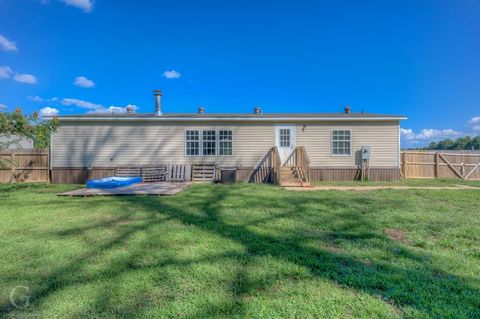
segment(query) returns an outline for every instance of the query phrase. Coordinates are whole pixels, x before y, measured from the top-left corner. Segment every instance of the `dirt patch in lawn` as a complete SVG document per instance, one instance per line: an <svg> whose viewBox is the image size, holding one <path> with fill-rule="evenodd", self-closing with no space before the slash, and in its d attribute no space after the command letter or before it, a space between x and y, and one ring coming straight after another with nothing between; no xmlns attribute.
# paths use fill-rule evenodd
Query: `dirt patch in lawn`
<svg viewBox="0 0 480 319"><path fill-rule="evenodd" d="M384 232L387 237L392 240L401 242L405 244L409 244L410 242L407 237L407 235L406 231L398 229L392 229L385 229Z"/></svg>

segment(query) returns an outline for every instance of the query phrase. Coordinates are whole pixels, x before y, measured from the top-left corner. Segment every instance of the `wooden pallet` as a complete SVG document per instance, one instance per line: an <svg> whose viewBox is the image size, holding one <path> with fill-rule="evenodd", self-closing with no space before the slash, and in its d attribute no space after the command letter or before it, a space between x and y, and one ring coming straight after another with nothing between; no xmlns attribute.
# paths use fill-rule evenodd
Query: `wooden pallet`
<svg viewBox="0 0 480 319"><path fill-rule="evenodd" d="M192 167L192 181L213 181L215 178L215 164L211 163L207 164L206 163L203 163L199 164L193 164Z"/></svg>
<svg viewBox="0 0 480 319"><path fill-rule="evenodd" d="M168 166L164 165L156 167L143 167L142 170L142 174L141 176L144 182L157 182L168 181Z"/></svg>
<svg viewBox="0 0 480 319"><path fill-rule="evenodd" d="M120 177L134 177L141 176L141 168L137 167L119 167L115 168L115 176Z"/></svg>

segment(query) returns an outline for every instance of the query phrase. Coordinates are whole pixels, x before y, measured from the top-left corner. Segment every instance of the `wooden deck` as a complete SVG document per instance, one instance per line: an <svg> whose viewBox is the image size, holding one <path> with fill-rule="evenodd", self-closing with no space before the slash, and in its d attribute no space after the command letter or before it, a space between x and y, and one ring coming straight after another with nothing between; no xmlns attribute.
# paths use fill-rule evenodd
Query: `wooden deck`
<svg viewBox="0 0 480 319"><path fill-rule="evenodd" d="M77 196L81 197L96 196L114 196L121 195L119 196L132 195L158 195L169 196L174 195L182 191L186 188L191 185L191 182L178 182L174 183L170 182L159 182L157 183L143 183L110 189L104 189L84 188L73 191L57 194L60 196Z"/></svg>

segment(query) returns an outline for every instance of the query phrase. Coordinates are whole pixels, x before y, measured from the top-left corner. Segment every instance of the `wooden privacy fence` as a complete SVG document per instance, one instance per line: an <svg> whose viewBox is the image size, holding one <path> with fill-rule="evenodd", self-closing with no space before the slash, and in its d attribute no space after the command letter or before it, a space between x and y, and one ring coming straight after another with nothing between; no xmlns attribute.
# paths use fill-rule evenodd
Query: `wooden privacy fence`
<svg viewBox="0 0 480 319"><path fill-rule="evenodd" d="M480 154L468 153L449 153L440 151L438 152L411 151L404 151L401 153L402 161L401 171L404 178L456 178L474 180L480 180Z"/></svg>
<svg viewBox="0 0 480 319"><path fill-rule="evenodd" d="M0 182L6 183L11 182L49 182L49 156L48 149L19 149L17 150L12 150L0 151Z"/></svg>

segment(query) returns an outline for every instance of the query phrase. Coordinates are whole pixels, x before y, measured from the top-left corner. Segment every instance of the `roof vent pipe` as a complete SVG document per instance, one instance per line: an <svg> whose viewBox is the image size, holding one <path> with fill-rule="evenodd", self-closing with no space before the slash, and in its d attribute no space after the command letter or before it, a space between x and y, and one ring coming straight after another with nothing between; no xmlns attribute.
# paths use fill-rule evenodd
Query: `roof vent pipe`
<svg viewBox="0 0 480 319"><path fill-rule="evenodd" d="M351 107L347 105L346 107L345 105L344 112L345 114L349 114L351 111Z"/></svg>
<svg viewBox="0 0 480 319"><path fill-rule="evenodd" d="M263 112L261 108L257 106L257 107L254 108L254 114L259 115L261 115Z"/></svg>
<svg viewBox="0 0 480 319"><path fill-rule="evenodd" d="M127 114L131 114L134 113L134 108L131 106L127 106L126 109Z"/></svg>
<svg viewBox="0 0 480 319"><path fill-rule="evenodd" d="M205 112L205 107L204 106L200 106L198 109L198 114L204 114Z"/></svg>
<svg viewBox="0 0 480 319"><path fill-rule="evenodd" d="M162 115L162 105L161 98L163 94L164 93L160 90L155 90L154 89L153 94L155 98L155 114L158 115Z"/></svg>

